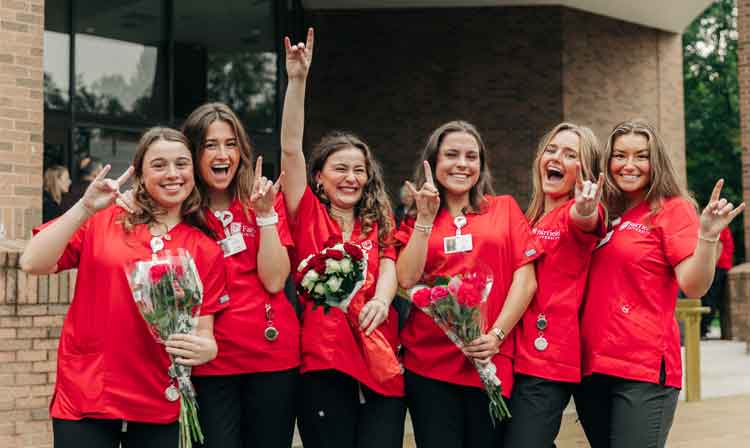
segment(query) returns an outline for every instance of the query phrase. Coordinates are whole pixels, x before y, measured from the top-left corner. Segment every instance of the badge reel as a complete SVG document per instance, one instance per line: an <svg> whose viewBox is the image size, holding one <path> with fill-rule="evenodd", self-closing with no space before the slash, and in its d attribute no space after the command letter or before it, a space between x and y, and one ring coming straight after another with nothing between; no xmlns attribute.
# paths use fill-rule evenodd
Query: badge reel
<svg viewBox="0 0 750 448"><path fill-rule="evenodd" d="M544 351L548 348L549 344L545 337L543 331L548 327L548 322L544 314L540 313L538 316L536 323L536 326L539 331L538 337L535 339L534 344L535 349L539 351Z"/></svg>
<svg viewBox="0 0 750 448"><path fill-rule="evenodd" d="M230 231L230 226L233 230L237 227L233 225L233 214L229 211L217 211L213 214L222 224L226 238L218 242L223 252L225 258L234 255L243 251L247 248L241 232L234 232Z"/></svg>
<svg viewBox="0 0 750 448"><path fill-rule="evenodd" d="M456 235L453 237L444 237L444 253L448 254L464 252L470 252L473 248L472 234L461 235L461 228L467 224L467 220L465 216L461 215L454 218L454 224L456 227Z"/></svg>
<svg viewBox="0 0 750 448"><path fill-rule="evenodd" d="M267 327L264 331L264 336L267 341L271 342L275 341L278 337L279 333L278 329L273 325L273 311L270 303L265 303L265 314L267 323Z"/></svg>

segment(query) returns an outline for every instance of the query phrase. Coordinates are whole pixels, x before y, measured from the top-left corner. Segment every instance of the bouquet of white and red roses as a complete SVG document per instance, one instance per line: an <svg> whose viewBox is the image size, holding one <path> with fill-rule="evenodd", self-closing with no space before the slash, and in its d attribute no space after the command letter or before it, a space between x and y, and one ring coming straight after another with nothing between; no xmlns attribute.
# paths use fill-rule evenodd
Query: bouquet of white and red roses
<svg viewBox="0 0 750 448"><path fill-rule="evenodd" d="M323 306L326 314L332 306L346 312L350 302L365 282L367 270L367 254L359 246L349 243L340 243L324 248L320 253L308 256L298 266L297 279L298 291L304 298L313 301L314 307Z"/></svg>
<svg viewBox="0 0 750 448"><path fill-rule="evenodd" d="M486 325L486 300L492 287L492 279L490 275L475 273L469 273L450 277L437 277L433 287L418 285L410 289L407 294L415 305L432 318L454 344L461 349L466 345L481 336ZM497 368L491 360L485 363L471 359L478 372L489 401L489 413L494 423L511 416L501 394L502 386L497 374Z"/></svg>
<svg viewBox="0 0 750 448"><path fill-rule="evenodd" d="M359 326L357 317L371 296L375 283L373 276L368 270L368 255L358 244L330 240L320 253L311 255L300 262L295 278L298 292L303 299L312 301L314 309L320 306L324 307L324 313L329 313L331 306L340 309L344 314L360 344L363 356L369 370L375 380L382 383L388 382L403 372L393 349L383 333L377 328L367 336Z"/></svg>
<svg viewBox="0 0 750 448"><path fill-rule="evenodd" d="M133 297L151 332L158 342L162 343L175 334L190 334L195 331L203 297L203 286L193 259L187 251L179 249L177 255L166 251L150 260L137 261L126 267L127 274ZM171 355L172 362L169 373L176 385L170 385L165 392L170 401L181 399L179 423L180 431L180 448L191 448L193 440L203 443L204 439L197 415L196 393L190 378L191 368L177 363Z"/></svg>

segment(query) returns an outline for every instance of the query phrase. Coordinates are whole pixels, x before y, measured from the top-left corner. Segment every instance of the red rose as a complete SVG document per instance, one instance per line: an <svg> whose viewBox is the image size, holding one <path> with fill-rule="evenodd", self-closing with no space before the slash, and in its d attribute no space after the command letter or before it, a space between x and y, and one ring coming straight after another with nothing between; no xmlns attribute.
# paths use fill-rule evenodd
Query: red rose
<svg viewBox="0 0 750 448"><path fill-rule="evenodd" d="M327 251L326 252L326 256L331 259L338 261L342 260L345 256L343 252L339 250L329 250Z"/></svg>
<svg viewBox="0 0 750 448"><path fill-rule="evenodd" d="M447 288L443 286L436 286L431 289L431 302L435 302L444 298L448 296L449 292Z"/></svg>
<svg viewBox="0 0 750 448"><path fill-rule="evenodd" d="M428 306L431 302L431 292L430 288L423 288L413 293L412 298L413 303L418 307L422 308Z"/></svg>
<svg viewBox="0 0 750 448"><path fill-rule="evenodd" d="M318 254L310 260L309 264L317 273L321 275L325 273L326 266L325 257L320 254Z"/></svg>
<svg viewBox="0 0 750 448"><path fill-rule="evenodd" d="M456 298L459 303L466 306L470 307L474 307L480 304L482 299L482 291L478 289L475 283L467 282L463 282L460 286L457 293Z"/></svg>
<svg viewBox="0 0 750 448"><path fill-rule="evenodd" d="M184 271L182 265L178 264L179 265L174 266L174 273L175 277L179 278L183 276L184 275Z"/></svg>
<svg viewBox="0 0 750 448"><path fill-rule="evenodd" d="M324 244L324 247L332 247L342 242L341 236L335 235L331 235Z"/></svg>
<svg viewBox="0 0 750 448"><path fill-rule="evenodd" d="M154 284L158 283L168 271L168 266L164 264L158 264L151 267L149 271L151 283Z"/></svg>
<svg viewBox="0 0 750 448"><path fill-rule="evenodd" d="M362 260L363 256L362 249L357 246L353 244L349 243L344 243L344 249L345 251L350 257L356 261L358 261Z"/></svg>

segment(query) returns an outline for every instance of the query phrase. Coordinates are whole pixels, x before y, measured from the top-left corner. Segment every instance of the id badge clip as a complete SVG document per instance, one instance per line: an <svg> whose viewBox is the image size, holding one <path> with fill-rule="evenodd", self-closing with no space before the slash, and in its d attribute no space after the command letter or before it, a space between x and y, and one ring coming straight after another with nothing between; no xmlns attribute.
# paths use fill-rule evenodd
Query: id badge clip
<svg viewBox="0 0 750 448"><path fill-rule="evenodd" d="M226 258L241 252L247 249L247 247L241 232L235 232L237 233L230 232L230 227L233 227L233 214L229 211L222 211L224 212L217 211L215 214L216 218L220 220L224 229L225 236L226 238L218 242L222 250L224 257Z"/></svg>
<svg viewBox="0 0 750 448"><path fill-rule="evenodd" d="M470 252L473 248L472 234L461 235L461 228L465 226L467 222L466 217L461 215L454 218L454 223L456 227L456 235L453 237L445 237L443 241L444 243L444 253L448 254L464 252Z"/></svg>

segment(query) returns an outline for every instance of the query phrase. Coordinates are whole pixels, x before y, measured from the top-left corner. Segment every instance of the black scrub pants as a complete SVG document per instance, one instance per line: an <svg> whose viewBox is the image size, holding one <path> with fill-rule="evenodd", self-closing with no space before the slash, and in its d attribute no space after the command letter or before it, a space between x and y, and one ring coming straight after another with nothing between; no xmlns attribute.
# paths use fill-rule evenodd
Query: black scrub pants
<svg viewBox="0 0 750 448"><path fill-rule="evenodd" d="M505 433L505 448L553 448L560 429L563 413L570 399L577 384L549 380L533 376L516 374L510 408L512 416Z"/></svg>
<svg viewBox="0 0 750 448"><path fill-rule="evenodd" d="M424 377L407 370L405 375L406 399L413 425L417 448L473 448L477 447L503 448L503 433L506 423L501 421L494 426L488 412L489 400L483 390L477 387L463 386Z"/></svg>
<svg viewBox="0 0 750 448"><path fill-rule="evenodd" d="M608 375L594 374L584 378L574 394L576 409L587 438L592 448L664 448L676 409L679 389L660 384L629 380Z"/></svg>
<svg viewBox="0 0 750 448"><path fill-rule="evenodd" d="M71 420L53 419L53 428L54 448L177 448L179 443L179 426L177 422L166 424L156 424L128 422L125 429L122 420L87 419Z"/></svg>
<svg viewBox="0 0 750 448"><path fill-rule="evenodd" d="M299 419L300 434L305 448L401 448L403 444L405 406L403 398L383 396L371 390L346 374L333 370L323 370L301 374L301 381Z"/></svg>
<svg viewBox="0 0 750 448"><path fill-rule="evenodd" d="M230 375L192 377L193 382L196 388L200 422L205 439L204 448L278 448L291 447L294 432L295 398L299 377L298 368L283 371Z"/></svg>

